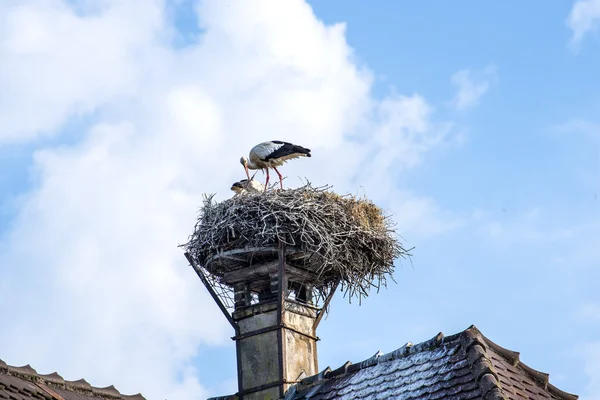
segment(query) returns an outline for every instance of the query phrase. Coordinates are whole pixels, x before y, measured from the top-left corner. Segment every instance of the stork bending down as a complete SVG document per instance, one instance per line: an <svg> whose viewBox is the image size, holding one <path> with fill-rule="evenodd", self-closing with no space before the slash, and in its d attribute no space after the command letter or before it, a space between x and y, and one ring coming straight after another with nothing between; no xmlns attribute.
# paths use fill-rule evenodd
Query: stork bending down
<svg viewBox="0 0 600 400"><path fill-rule="evenodd" d="M283 178L277 167L281 166L288 160L300 157L311 157L310 150L301 146L295 145L291 143L280 141L267 141L253 147L250 151L249 158L243 157L239 160L245 169L249 181L250 181L249 168L254 170L263 169L266 173L265 192L269 182L269 169L273 168L279 177L281 190L283 187L282 182Z"/></svg>

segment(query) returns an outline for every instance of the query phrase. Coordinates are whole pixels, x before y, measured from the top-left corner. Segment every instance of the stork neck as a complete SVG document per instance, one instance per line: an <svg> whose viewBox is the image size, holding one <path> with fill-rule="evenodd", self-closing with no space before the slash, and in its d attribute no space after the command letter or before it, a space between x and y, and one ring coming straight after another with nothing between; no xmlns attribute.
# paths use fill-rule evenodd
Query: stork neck
<svg viewBox="0 0 600 400"><path fill-rule="evenodd" d="M254 170L259 169L261 168L250 159L248 159L248 163L247 165L249 169L253 169Z"/></svg>

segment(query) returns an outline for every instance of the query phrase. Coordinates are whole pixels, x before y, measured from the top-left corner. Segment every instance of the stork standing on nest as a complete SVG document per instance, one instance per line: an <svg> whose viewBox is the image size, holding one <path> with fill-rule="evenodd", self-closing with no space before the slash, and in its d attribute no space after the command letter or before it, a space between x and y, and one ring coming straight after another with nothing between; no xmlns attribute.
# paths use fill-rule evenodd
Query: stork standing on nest
<svg viewBox="0 0 600 400"><path fill-rule="evenodd" d="M250 181L249 168L254 170L263 169L266 173L265 192L269 182L269 169L273 168L279 177L281 190L283 187L282 182L283 178L277 167L281 166L288 160L300 157L311 157L310 150L301 146L287 142L279 141L267 141L254 146L250 151L249 158L243 157L239 160L245 169L249 181Z"/></svg>

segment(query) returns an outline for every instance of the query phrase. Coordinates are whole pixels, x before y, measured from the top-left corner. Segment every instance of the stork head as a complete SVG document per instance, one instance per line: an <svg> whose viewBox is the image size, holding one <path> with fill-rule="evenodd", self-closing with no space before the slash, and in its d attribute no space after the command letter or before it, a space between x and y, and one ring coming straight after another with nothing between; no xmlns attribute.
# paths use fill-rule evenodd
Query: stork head
<svg viewBox="0 0 600 400"><path fill-rule="evenodd" d="M236 182L232 184L231 189L233 191L237 194L241 194L246 188L247 182L249 181L245 180L241 180L243 181Z"/></svg>
<svg viewBox="0 0 600 400"><path fill-rule="evenodd" d="M244 156L243 155L240 159L240 162L244 167L248 180L252 180L251 179L249 175L248 164L248 159Z"/></svg>

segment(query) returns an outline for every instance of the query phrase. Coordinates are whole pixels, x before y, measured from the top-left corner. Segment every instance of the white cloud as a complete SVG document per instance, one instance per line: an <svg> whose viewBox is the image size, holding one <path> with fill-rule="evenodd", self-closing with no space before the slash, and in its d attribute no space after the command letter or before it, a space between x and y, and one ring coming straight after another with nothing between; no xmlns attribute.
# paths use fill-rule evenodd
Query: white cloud
<svg viewBox="0 0 600 400"><path fill-rule="evenodd" d="M497 81L497 69L494 65L490 65L481 71L474 71L467 69L459 70L452 76L451 80L454 85L459 88L455 96L449 103L450 106L458 110L465 110L473 107L477 105L481 98L489 89L491 85Z"/></svg>
<svg viewBox="0 0 600 400"><path fill-rule="evenodd" d="M567 22L568 27L572 30L573 34L572 39L572 43L576 45L589 33L596 30L600 21L600 0L577 0L574 4L568 17Z"/></svg>
<svg viewBox="0 0 600 400"><path fill-rule="evenodd" d="M371 96L372 75L355 64L342 24L326 26L315 17L303 0L205 1L196 5L204 33L197 42L179 50L169 47L174 29L167 21L163 2L84 1L72 7L60 0L29 0L0 5L0 90L5 101L0 100L0 143L34 141L41 135L61 135L61 128L72 116L85 115L92 123L75 144L38 149L35 153L34 174L39 185L28 194L13 225L0 241L0 312L9 324L0 324L0 357L11 364L31 364L43 374L57 369L67 379L85 378L96 386L115 384L124 394L141 391L149 397L187 399L207 397L206 384L190 364L199 345L229 344L229 328L175 245L187 240L203 193L219 192L219 197L230 196L229 183L244 176L238 161L254 143L267 139L289 140L313 148L314 157L287 164L283 169L289 185L298 184L297 176L307 177L316 184L333 183L337 189L356 192L358 186L395 213L403 234L432 234L454 226L433 201L394 187L394 176L420 164L427 151L443 144L450 127L432 122L432 108L421 96L393 96L380 101Z"/></svg>
<svg viewBox="0 0 600 400"><path fill-rule="evenodd" d="M119 101L130 98L139 92L141 84L150 77L144 75L151 71L153 64L161 61L157 56L160 51L156 38L163 30L162 13L159 0L148 1L144 7L137 7L133 2L105 2L106 6L101 15L84 18L78 15L61 0L15 2L12 6L4 4L0 9L0 85L3 94L0 103L0 144L4 141L26 140L36 136L54 134L68 116L94 111L104 106L117 106ZM135 24L130 18L135 14Z"/></svg>

